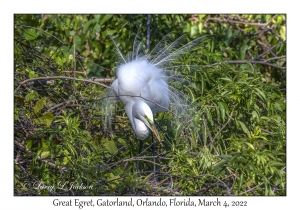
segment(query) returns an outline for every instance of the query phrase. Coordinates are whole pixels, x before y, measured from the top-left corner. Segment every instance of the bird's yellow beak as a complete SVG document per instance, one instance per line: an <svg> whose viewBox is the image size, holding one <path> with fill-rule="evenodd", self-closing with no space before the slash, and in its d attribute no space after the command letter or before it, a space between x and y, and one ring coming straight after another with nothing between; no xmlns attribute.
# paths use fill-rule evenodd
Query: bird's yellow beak
<svg viewBox="0 0 300 210"><path fill-rule="evenodd" d="M155 135L159 142L161 146L163 146L162 143L162 142L159 135L157 130L154 124L153 120L149 119L146 114L144 117L146 121L145 123L147 126L148 127L149 127L154 135Z"/></svg>
<svg viewBox="0 0 300 210"><path fill-rule="evenodd" d="M162 143L162 142L159 135L157 130L154 124L150 124L150 128L151 130L158 140L161 146L163 146Z"/></svg>

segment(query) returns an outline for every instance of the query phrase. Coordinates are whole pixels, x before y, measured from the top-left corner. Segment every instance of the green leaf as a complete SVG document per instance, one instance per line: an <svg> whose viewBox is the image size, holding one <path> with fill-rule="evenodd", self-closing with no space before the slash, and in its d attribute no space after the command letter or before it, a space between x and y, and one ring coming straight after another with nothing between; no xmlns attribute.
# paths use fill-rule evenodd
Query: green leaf
<svg viewBox="0 0 300 210"><path fill-rule="evenodd" d="M114 141L107 140L103 145L103 146L110 154L114 154L117 153L118 150L114 142Z"/></svg>
<svg viewBox="0 0 300 210"><path fill-rule="evenodd" d="M250 133L245 124L242 122L238 120L239 123L243 131L246 133L249 138L251 137Z"/></svg>
<svg viewBox="0 0 300 210"><path fill-rule="evenodd" d="M99 21L102 15L100 14L95 14L93 15L96 21Z"/></svg>
<svg viewBox="0 0 300 210"><path fill-rule="evenodd" d="M286 40L286 27L285 26L281 26L280 31L280 37L284 40Z"/></svg>
<svg viewBox="0 0 300 210"><path fill-rule="evenodd" d="M259 120L259 117L256 111L254 111L256 110L252 111L252 118L255 119Z"/></svg>
<svg viewBox="0 0 300 210"><path fill-rule="evenodd" d="M34 112L36 113L40 112L40 111L44 106L45 99L43 98L44 99L39 99L36 103L35 107L34 108Z"/></svg>
<svg viewBox="0 0 300 210"><path fill-rule="evenodd" d="M206 112L207 120L212 124L210 125L214 125L212 118L212 116L209 109L207 108L205 108Z"/></svg>
<svg viewBox="0 0 300 210"><path fill-rule="evenodd" d="M200 35L202 32L203 27L203 23L201 22L200 21L198 25L199 33Z"/></svg>
<svg viewBox="0 0 300 210"><path fill-rule="evenodd" d="M81 38L77 35L76 35L73 40L73 44L75 44L77 50L78 49L80 51L81 51L82 43Z"/></svg>
<svg viewBox="0 0 300 210"><path fill-rule="evenodd" d="M29 29L25 31L24 36L27 41L33 40L37 38L38 36L38 35L35 29Z"/></svg>
<svg viewBox="0 0 300 210"><path fill-rule="evenodd" d="M187 158L187 161L191 167L193 164L193 159L191 158Z"/></svg>
<svg viewBox="0 0 300 210"><path fill-rule="evenodd" d="M273 166L277 167L281 167L286 165L283 163L278 162L274 161L272 161L267 165L271 166L275 167Z"/></svg>
<svg viewBox="0 0 300 210"><path fill-rule="evenodd" d="M54 116L51 112L47 112L47 113L43 115L43 116L39 118L43 123L44 125L45 123L46 127L50 127L51 124L54 118Z"/></svg>
<svg viewBox="0 0 300 210"><path fill-rule="evenodd" d="M225 109L222 103L223 102L218 102L219 108L221 112L221 116L224 123L225 120Z"/></svg>
<svg viewBox="0 0 300 210"><path fill-rule="evenodd" d="M220 110L217 104L215 103L213 103L213 105L215 108L215 110L217 114L217 120L220 121Z"/></svg>
<svg viewBox="0 0 300 210"><path fill-rule="evenodd" d="M40 154L41 158L45 158L49 156L50 156L50 151L45 151L41 152L41 156Z"/></svg>
<svg viewBox="0 0 300 210"><path fill-rule="evenodd" d="M283 20L283 16L282 15L278 15L277 18L276 23L277 21L277 25L280 25L281 24Z"/></svg>
<svg viewBox="0 0 300 210"><path fill-rule="evenodd" d="M232 29L231 28L227 28L226 30L226 34L225 41L228 46L230 43L231 43L233 34L232 31Z"/></svg>
<svg viewBox="0 0 300 210"><path fill-rule="evenodd" d="M192 101L196 100L195 99L194 93L193 92L190 88L186 87L189 91L192 98Z"/></svg>
<svg viewBox="0 0 300 210"><path fill-rule="evenodd" d="M35 74L34 71L31 71L29 72L29 76L30 80L32 78L37 78L38 76L38 74Z"/></svg>
<svg viewBox="0 0 300 210"><path fill-rule="evenodd" d="M238 192L239 191L240 192L243 182L243 178L244 176L242 172L239 180Z"/></svg>
<svg viewBox="0 0 300 210"><path fill-rule="evenodd" d="M246 42L244 42L240 48L240 60L244 60L245 59L246 51L248 48L248 46Z"/></svg>
<svg viewBox="0 0 300 210"><path fill-rule="evenodd" d="M45 150L48 150L49 148L49 141L46 140L48 139L42 138L41 141L42 148Z"/></svg>
<svg viewBox="0 0 300 210"><path fill-rule="evenodd" d="M64 152L63 153L67 156L62 158L64 159L62 160L64 165L68 164L70 160L69 159L68 155L70 154L68 150L64 150Z"/></svg>
<svg viewBox="0 0 300 210"><path fill-rule="evenodd" d="M102 18L100 22L100 26L101 26L107 21L113 17L113 15L109 14L105 15L102 15Z"/></svg>
<svg viewBox="0 0 300 210"><path fill-rule="evenodd" d="M191 27L190 36L193 37L197 34L198 34L199 30L197 25L192 25Z"/></svg>
<svg viewBox="0 0 300 210"><path fill-rule="evenodd" d="M56 57L55 60L58 65L63 66L63 65L66 61L66 58L62 57L63 58L59 57Z"/></svg>
<svg viewBox="0 0 300 210"><path fill-rule="evenodd" d="M191 28L191 24L187 22L184 22L183 32L188 33L190 33Z"/></svg>
<svg viewBox="0 0 300 210"><path fill-rule="evenodd" d="M73 155L77 157L78 155L78 154L75 148L70 142L66 142L66 144L65 144L69 152Z"/></svg>
<svg viewBox="0 0 300 210"><path fill-rule="evenodd" d="M101 27L98 23L95 25L93 30L97 32L100 32Z"/></svg>
<svg viewBox="0 0 300 210"><path fill-rule="evenodd" d="M255 150L254 146L251 144L247 142L244 143L246 144L253 150Z"/></svg>
<svg viewBox="0 0 300 210"><path fill-rule="evenodd" d="M30 91L25 97L26 100L30 100L35 99L38 95L36 91Z"/></svg>
<svg viewBox="0 0 300 210"><path fill-rule="evenodd" d="M74 36L76 32L73 30L69 32L69 36Z"/></svg>
<svg viewBox="0 0 300 210"><path fill-rule="evenodd" d="M18 120L18 116L15 112L14 115L14 121Z"/></svg>
<svg viewBox="0 0 300 210"><path fill-rule="evenodd" d="M118 138L118 141L121 145L126 146L127 145L126 141L120 138Z"/></svg>
<svg viewBox="0 0 300 210"><path fill-rule="evenodd" d="M218 157L222 159L229 159L233 156L231 155L219 155Z"/></svg>
<svg viewBox="0 0 300 210"><path fill-rule="evenodd" d="M227 81L231 82L233 81L229 78L221 78L219 79Z"/></svg>
<svg viewBox="0 0 300 210"><path fill-rule="evenodd" d="M175 132L176 130L175 134L175 138L177 138L180 134L182 130L183 126L182 122L181 124L180 122L176 129Z"/></svg>
<svg viewBox="0 0 300 210"><path fill-rule="evenodd" d="M30 150L31 149L33 144L33 140L31 139L27 139L25 144L26 148Z"/></svg>
<svg viewBox="0 0 300 210"><path fill-rule="evenodd" d="M214 166L217 172L217 174L224 170L226 167L228 163L228 160L226 159L221 160L218 164L217 164Z"/></svg>
<svg viewBox="0 0 300 210"><path fill-rule="evenodd" d="M65 46L61 46L60 49L63 53L65 55L63 56L67 58L71 53L71 56L73 52L72 51L69 47Z"/></svg>
<svg viewBox="0 0 300 210"><path fill-rule="evenodd" d="M266 100L266 96L265 95L262 91L257 88L254 88L254 90L256 90L255 94L257 94L261 99Z"/></svg>
<svg viewBox="0 0 300 210"><path fill-rule="evenodd" d="M89 28L91 24L95 23L97 21L94 19L87 21L84 26L83 29L83 33L85 34Z"/></svg>
<svg viewBox="0 0 300 210"><path fill-rule="evenodd" d="M224 96L230 92L228 91L223 91L221 94L221 96Z"/></svg>

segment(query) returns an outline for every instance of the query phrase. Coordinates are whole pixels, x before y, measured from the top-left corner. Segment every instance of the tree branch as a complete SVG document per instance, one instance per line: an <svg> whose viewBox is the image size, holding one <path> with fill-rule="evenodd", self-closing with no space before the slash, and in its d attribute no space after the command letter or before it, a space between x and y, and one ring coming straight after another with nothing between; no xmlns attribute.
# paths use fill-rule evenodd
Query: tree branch
<svg viewBox="0 0 300 210"><path fill-rule="evenodd" d="M250 25L255 26L259 26L264 27L268 25L272 20L274 17L269 21L265 23L254 23L246 21L239 21L227 19L224 18L224 19L212 17L209 17L206 21L206 22L210 20L221 22L225 22L239 24Z"/></svg>
<svg viewBox="0 0 300 210"><path fill-rule="evenodd" d="M257 61L253 60L249 61L243 60L229 60L225 61L212 64L202 66L205 67L211 67L217 65L226 63L229 64L241 64L250 63L266 65L281 69L286 69L286 67L283 67L273 64L266 62L270 60L269 58L269 60L261 61ZM275 57L277 58L275 59L280 59L286 56L282 56L280 57ZM272 58L273 61L275 58Z"/></svg>
<svg viewBox="0 0 300 210"><path fill-rule="evenodd" d="M55 79L53 80L60 79L73 80L78 81L91 83L103 86L103 87L110 88L110 87L99 82L96 81L100 81L96 79L80 79L72 77L60 76L51 76L49 77L41 77L28 79L23 81L19 83L19 85L23 85L29 82L37 80L48 80ZM113 82L114 78L113 77L113 81L112 78L108 79L103 79L103 78L99 80L105 81L108 82L110 79L110 81L112 80Z"/></svg>

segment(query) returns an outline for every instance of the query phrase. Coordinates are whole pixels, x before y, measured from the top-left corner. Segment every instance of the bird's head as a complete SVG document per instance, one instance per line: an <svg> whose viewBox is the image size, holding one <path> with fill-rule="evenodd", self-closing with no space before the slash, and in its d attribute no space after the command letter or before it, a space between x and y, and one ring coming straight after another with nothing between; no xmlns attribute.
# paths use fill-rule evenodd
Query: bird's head
<svg viewBox="0 0 300 210"><path fill-rule="evenodd" d="M154 124L153 115L153 114L149 106L142 100L137 100L139 101L136 101L132 109L133 109L133 117L140 120L141 121L149 128L156 137L160 143L162 145L161 140L157 130Z"/></svg>

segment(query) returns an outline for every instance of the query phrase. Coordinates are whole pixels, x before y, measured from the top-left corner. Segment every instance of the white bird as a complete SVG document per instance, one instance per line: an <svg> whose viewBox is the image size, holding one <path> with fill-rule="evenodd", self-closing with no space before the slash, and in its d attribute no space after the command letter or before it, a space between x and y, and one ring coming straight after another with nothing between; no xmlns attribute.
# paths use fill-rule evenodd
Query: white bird
<svg viewBox="0 0 300 210"><path fill-rule="evenodd" d="M157 131L154 125L153 115L168 110L170 101L168 94L168 88L163 71L147 61L145 58L138 58L120 66L117 71L117 79L113 82L111 86L123 105L132 127L138 139L143 140L149 136L149 129L153 132L157 139L161 141Z"/></svg>
<svg viewBox="0 0 300 210"><path fill-rule="evenodd" d="M155 127L153 115L170 110L178 117L186 114L189 108L187 102L189 98L170 85L172 78L166 75L173 72L175 67L173 63L179 56L188 52L191 48L199 43L203 39L201 37L192 41L185 45L178 47L181 42L185 37L184 35L173 41L168 34L161 41L149 54L145 54L141 53L142 45L136 37L133 48L133 52L128 54L125 58L117 47L117 44L114 42L122 63L117 67L116 78L112 84L108 99L115 97L119 99L122 103L136 136L140 141L139 155L140 154L144 141L152 132L161 144L161 139ZM155 155L154 146L152 148L153 155ZM108 108L106 114L109 115L109 111Z"/></svg>

